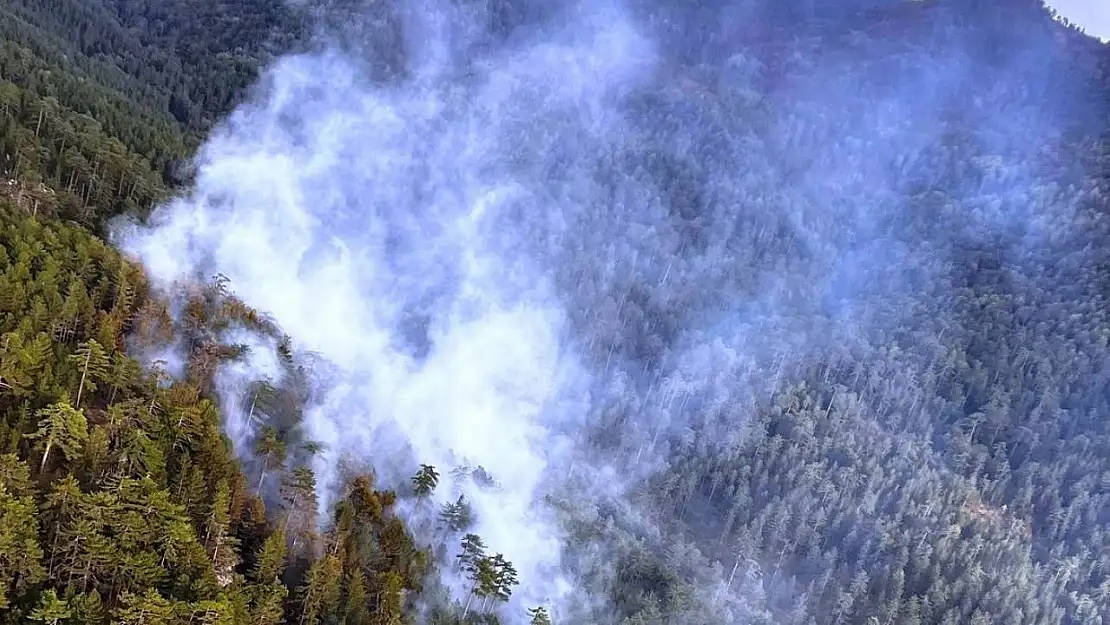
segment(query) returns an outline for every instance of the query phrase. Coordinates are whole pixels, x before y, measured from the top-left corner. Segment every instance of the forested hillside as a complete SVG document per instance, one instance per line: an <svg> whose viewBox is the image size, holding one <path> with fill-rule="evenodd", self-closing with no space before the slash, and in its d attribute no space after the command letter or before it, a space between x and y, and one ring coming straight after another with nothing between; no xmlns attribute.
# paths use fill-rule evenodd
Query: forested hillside
<svg viewBox="0 0 1110 625"><path fill-rule="evenodd" d="M260 388L259 413L289 416L263 446L274 471L249 483L234 458L207 389L219 363L235 358L242 348L215 340L217 329L240 322L262 331L257 315L219 292L219 283L196 287L184 325L173 326L165 304L150 294L141 270L95 236L108 218L122 213L142 214L168 195L180 162L196 148L204 131L233 105L274 52L287 50L303 32L303 23L280 3L106 2L6 2L0 8L0 170L0 413L0 621L7 623L313 623L339 614L349 623L399 623L403 592L420 588L425 559L392 511L395 495L352 469L347 496L335 506L336 531L316 535L312 471L283 460L298 455L282 441L293 440L297 399L292 389ZM160 362L142 364L128 354L179 341L188 346L187 375L171 381ZM256 492L265 477L279 484L286 513L268 512Z"/></svg>
<svg viewBox="0 0 1110 625"><path fill-rule="evenodd" d="M225 292L220 281L184 286L188 311L174 322L168 303L149 291L142 270L98 238L109 219L120 214L144 215L183 179L183 166L207 130L241 98L268 59L301 43L308 29L303 17L282 3L62 2L13 2L0 5L0 241L0 621L7 623L401 623L407 594L422 589L430 561L393 511L398 496L352 460L342 496L325 514L330 530L318 532L315 481L309 467L313 445L297 432L305 375L289 354L286 384L280 389L260 380L255 391L257 418L267 423L254 451L263 459L261 473L248 481L221 429L211 386L218 367L241 357L246 347L220 340L227 329L240 326L281 341L276 329ZM504 564L472 540L472 565L509 586L475 588L489 596L512 591ZM184 344L186 360L178 378L170 375L163 360L141 362L131 355L174 352ZM429 494L439 478L431 466L401 488L413 498ZM265 485L278 503L269 512L259 494ZM445 520L466 512L462 504L445 511Z"/></svg>
<svg viewBox="0 0 1110 625"><path fill-rule="evenodd" d="M694 310L751 294L771 281L805 280L821 249L807 249L789 223L750 206L897 201L906 213L873 225L891 247L864 259L912 255L932 283L894 282L879 269L855 292L826 297L820 315L832 318L851 305L870 314L867 338L794 332L796 319L751 317L763 336L791 335L772 349L768 338L745 346L767 358L741 372L711 363L670 371L655 395L690 412L657 432L638 426L650 403L621 396L582 435L583 454L637 459L644 449L665 449L665 463L622 502L586 500L587 484L551 497L572 544L565 564L599 605L592 618L629 625L741 622L797 624L1110 624L1110 56L1110 50L1056 23L1034 0L1001 2L866 2L831 16L810 2L769 3L741 41L759 79L741 86L728 83L727 63L684 46L666 66L664 87L635 101L644 118L665 127L696 106L704 143L748 141L772 175L750 184L743 208L713 217L696 163L650 155L650 142L621 147L656 178L684 241L651 280L637 274L574 300L568 326L594 339L582 351L607 366L615 356L653 373L674 358L678 333ZM472 532L473 512L465 496L437 509L429 502L444 472L492 485L483 468L422 466L410 480L384 484L364 458L345 458L338 492L323 511L311 460L321 450L302 423L319 363L295 350L274 320L234 296L221 275L160 294L140 267L105 242L111 217L144 216L188 182L188 159L276 56L309 45L309 9L277 0L6 0L0 4L0 583L0 623L442 624L563 622L545 605L508 613L518 580L514 565ZM866 109L867 101L805 101L798 85L827 70L858 71L861 94L892 88L893 76L927 70L931 51L970 41L967 53L981 63L944 105L944 132L921 140L907 118L889 136L922 142L898 164L898 183L880 191L838 187L823 198L802 197L804 171L869 151L870 129L839 137L825 126L832 107ZM252 449L233 449L215 389L221 371L249 358L246 334L278 345L280 382L259 378L246 389ZM711 281L663 286L671 270L697 275L720 233L734 231L723 256L734 270ZM654 16L662 40L687 41L713 17L675 9L676 19ZM493 2L489 22L500 36L544 13ZM1006 120L1044 127L1035 146L1020 143L1031 132L990 120L1017 108ZM580 290L584 274L555 271L559 288ZM1026 222L982 225L988 214L1024 214ZM450 598L444 576L464 579L465 596ZM695 374L709 379L719 395L697 395ZM1030 41L1050 60L1034 63L1021 54ZM618 217L588 221L599 239ZM804 164L790 159L791 152L818 155ZM1017 76L993 84L992 70Z"/></svg>
<svg viewBox="0 0 1110 625"><path fill-rule="evenodd" d="M4 169L33 192L44 182L54 200L44 205L62 217L96 228L112 215L128 212L147 212L184 173L183 166L208 128L234 105L258 75L259 68L277 52L288 51L304 37L306 23L280 2L207 3L203 2L7 2L0 6L0 111L3 119Z"/></svg>
<svg viewBox="0 0 1110 625"><path fill-rule="evenodd" d="M281 623L284 606L310 615L337 609L328 596L346 573L349 587L359 586L364 594L361 604L348 606L352 623L369 609L365 593L372 593L376 615L398 614L399 608L384 606L405 588L418 588L420 555L391 511L393 493L376 490L370 476L352 476L348 498L336 507L340 518L372 541L353 546L351 532L315 538L312 477L301 466L279 476L288 511L268 520L262 503L233 460L214 405L203 394L219 361L236 357L236 348L209 339L211 329L236 320L256 325L253 314L211 290L194 293L186 327L172 327L164 305L150 297L141 272L100 241L74 225L45 222L6 200L0 215L2 282L0 341L0 407L3 411L0 488L0 605L5 622L146 623L192 622ZM157 365L145 369L124 351L128 343L154 344L177 335L193 346L186 378L171 382ZM321 560L309 545L326 539L328 555ZM271 388L272 402L295 401ZM378 545L375 555L360 551Z"/></svg>

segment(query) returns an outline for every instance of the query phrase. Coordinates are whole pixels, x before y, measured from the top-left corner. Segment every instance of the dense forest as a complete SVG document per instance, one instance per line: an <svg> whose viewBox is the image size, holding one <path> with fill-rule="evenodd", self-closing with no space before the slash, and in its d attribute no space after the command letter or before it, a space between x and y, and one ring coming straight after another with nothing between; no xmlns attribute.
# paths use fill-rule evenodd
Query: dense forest
<svg viewBox="0 0 1110 625"><path fill-rule="evenodd" d="M696 100L705 146L729 136L761 150L729 162L775 174L751 183L737 204L842 206L859 199L879 205L896 197L904 212L871 225L884 252L858 251L868 263L908 253L930 280L917 282L876 269L850 296L869 315L866 338L839 336L829 325L796 332L797 318L751 316L762 337L796 334L792 341L753 338L746 367L679 363L678 329L724 299L752 295L770 281L797 285L828 258L800 243L788 220L749 209L713 215L696 166L632 141L614 161L639 159L657 180L682 240L663 271L624 268L615 283L584 284L583 271L554 272L559 288L574 292L569 324L592 341L582 351L606 367L615 359L667 379L655 385L679 418L657 431L644 427L650 401L628 395L607 407L581 437L584 454L633 464L647 447L666 460L622 501L579 502L574 477L547 501L559 512L572 546L567 565L603 607L585 617L557 607L510 603L520 581L512 563L472 531L474 512L463 495L432 506L443 473L491 483L481 467L418 466L409 480L385 484L364 458L344 458L338 490L322 510L311 460L321 450L302 420L313 395L314 363L273 320L237 297L219 274L165 293L106 240L114 216L145 216L190 182L189 158L224 117L248 97L263 67L285 52L310 48L318 7L271 0L96 0L4 1L0 6L0 445L0 622L323 624L616 622L625 625L745 622L798 624L1110 624L1110 49L1053 20L1039 2L857 2L832 14L813 2L760 3L759 26L737 35L759 76L743 86L727 82L719 54L681 45L664 69L667 85L632 105L648 123L666 127ZM859 93L888 93L892 75L926 67L938 49L959 44L979 64L944 104L944 133L920 140L910 120L880 138L867 125L829 130L832 107L864 110L866 96L806 98L797 94L822 71L859 71ZM259 378L247 388L252 448L235 450L215 388L218 372L249 357L244 331L278 345L281 383ZM912 158L898 155L899 182L881 190L831 186L815 201L802 170L815 166L871 167L861 155L888 141L914 143ZM712 9L649 13L661 40L684 41L715 20ZM507 1L490 3L488 26L501 38L547 16ZM627 223L615 212L583 221L598 245L622 245ZM863 250L842 212L811 218ZM704 268L721 232L739 232L720 246L733 269L719 275ZM819 298L822 318L834 318L849 305L826 293ZM981 224L1003 209L1026 216L1028 224ZM663 287L671 269L691 281ZM463 578L465 593L452 595L448 578ZM990 71L1015 73L992 83ZM600 567L585 554L606 553Z"/></svg>
<svg viewBox="0 0 1110 625"><path fill-rule="evenodd" d="M257 419L266 423L254 449L263 460L261 473L249 480L231 450L211 388L217 368L241 356L246 347L221 341L225 329L239 326L281 340L276 328L224 291L222 281L186 286L187 315L173 320L168 303L150 290L141 270L98 237L116 214L144 215L183 181L182 166L207 129L241 98L267 60L303 41L308 22L282 3L14 2L0 6L0 129L4 180L0 181L0 316L0 439L0 620L6 623L400 623L428 576L431 552L418 547L394 509L399 495L354 461L346 468L344 494L326 513L329 529L319 532L314 475L307 464L313 445L296 431L305 378L288 352L288 383L279 389L260 380L255 390ZM458 564L476 579L469 620L482 619L514 586L512 566L465 531L466 505L461 503L442 511L448 537L468 547ZM143 362L132 356L172 345L187 345L186 372L175 380L163 361ZM435 467L425 466L401 491L416 500L431 493L439 480ZM535 623L548 622L544 607L529 612ZM259 492L273 493L275 503L269 511ZM428 616L454 623L451 612Z"/></svg>

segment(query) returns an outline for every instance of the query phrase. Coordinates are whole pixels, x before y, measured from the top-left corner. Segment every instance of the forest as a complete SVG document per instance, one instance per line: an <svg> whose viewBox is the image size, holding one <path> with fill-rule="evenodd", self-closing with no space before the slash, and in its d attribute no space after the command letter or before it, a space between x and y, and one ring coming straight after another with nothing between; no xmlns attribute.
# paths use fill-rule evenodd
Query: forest
<svg viewBox="0 0 1110 625"><path fill-rule="evenodd" d="M515 565L478 533L468 498L436 490L446 475L493 483L482 467L432 465L417 457L410 478L387 483L364 458L344 457L337 491L322 510L312 460L322 449L304 422L318 372L276 321L237 296L221 274L160 291L141 266L108 242L115 217L144 218L192 182L191 157L234 108L249 99L264 67L288 52L312 49L314 20L335 7L268 0L48 0L6 0L0 7L0 563L0 622L277 624L530 623L877 625L1026 623L1032 625L1110 623L1110 84L1110 49L1055 21L1037 0L858 2L833 16L806 2L760 3L759 27L743 35L747 53L763 69L751 84L732 86L712 46L675 53L665 71L669 84L629 105L660 128L700 107L687 133L710 145L722 136L755 138L764 150L730 160L768 177L751 181L737 205L808 206L806 167L864 167L880 142L905 141L897 183L883 189L823 188L822 207L897 199L903 213L880 218L866 261L910 254L921 282L875 268L850 297L868 316L867 336L839 336L830 323L795 332L800 316L752 316L760 326L745 366L683 365L678 331L730 296L753 296L768 283L800 284L827 261L771 209L715 212L695 165L664 155L668 134L619 147L657 182L682 243L663 268L628 269L615 284L568 262L552 270L587 357L607 368L615 360L665 379L657 385L683 418L648 432L645 398L615 400L582 435L583 456L633 463L647 447L666 460L622 501L587 501L588 485L571 481L549 498L569 538L568 568L601 606L584 615L546 605L518 605ZM798 85L868 58L858 82L873 94L959 43L978 66L944 106L945 132L922 140L910 120L880 138L859 119L847 139L829 131L832 107L867 107L850 97L800 98ZM216 388L219 372L249 358L244 332L278 345L280 380L254 379L247 390L252 448L236 450ZM615 212L579 221L597 258L626 258L627 222ZM488 4L495 39L544 17L506 0ZM714 15L676 8L656 23L661 39L688 39ZM813 218L841 247L862 250L850 219L832 210ZM1018 211L1028 222L979 236L992 211ZM826 292L806 315L831 319L849 306ZM717 272L705 262L727 230L720 257L743 269ZM672 267L689 282L663 287ZM792 150L814 156L801 165L787 157ZM1046 59L1014 71L1030 53Z"/></svg>

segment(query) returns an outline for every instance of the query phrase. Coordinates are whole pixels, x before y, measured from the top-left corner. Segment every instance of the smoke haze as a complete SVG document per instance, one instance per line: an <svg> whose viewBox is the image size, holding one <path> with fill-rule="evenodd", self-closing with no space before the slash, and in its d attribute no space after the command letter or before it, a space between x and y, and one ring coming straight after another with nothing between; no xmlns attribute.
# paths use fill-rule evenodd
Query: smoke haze
<svg viewBox="0 0 1110 625"><path fill-rule="evenodd" d="M829 11L757 2L684 8L647 2L457 3L413 0L385 10L378 2L346 6L313 51L280 59L256 91L209 140L197 157L195 185L187 195L158 209L147 224L118 229L118 239L160 285L223 273L238 298L274 319L300 353L319 357L318 393L304 419L308 436L324 445L314 464L325 511L343 456L368 462L384 482L400 485L424 462L441 468L440 504L466 493L477 513L475 532L521 572L509 623L531 605L549 605L568 622L611 622L601 587L609 546L576 544L567 521L598 505L610 507L643 535L660 542L674 526L649 505L645 485L666 472L679 448L726 456L748 436L748 415L773 394L825 365L889 349L893 335L930 358L955 304L938 296L960 283L966 245L1020 268L1031 255L1075 244L1074 202L1054 201L1052 214L1027 215L1031 197L1061 194L1060 188L1035 179L1041 147L1058 142L1066 120L1086 115L1074 85L1060 83L1049 58L1053 36L1030 28L1023 55L1000 60L986 43L950 36L943 15L922 36L944 49L928 56L901 39L909 35L840 30L838 39L818 43L801 25L791 38L782 33L795 20ZM229 435L247 456L253 432L243 391L251 380L280 377L272 346L244 336L253 356L219 377ZM704 574L704 597L719 622L746 622L762 610L759 585L732 583L732 553ZM458 466L483 467L496 482L492 487L448 472ZM991 162L962 162L960 141L995 157ZM924 201L942 180L963 184L940 201ZM907 3L873 1L858 8L895 10Z"/></svg>

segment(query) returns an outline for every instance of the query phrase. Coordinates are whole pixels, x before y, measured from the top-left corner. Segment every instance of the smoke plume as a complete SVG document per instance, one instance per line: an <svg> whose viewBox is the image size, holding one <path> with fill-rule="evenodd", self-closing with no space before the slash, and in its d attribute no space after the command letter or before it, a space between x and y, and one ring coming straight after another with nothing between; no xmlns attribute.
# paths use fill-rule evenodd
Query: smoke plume
<svg viewBox="0 0 1110 625"><path fill-rule="evenodd" d="M1054 192L1031 184L1038 147L1057 140L1055 121L1073 113L1064 87L1034 109L1011 99L1015 90L1048 89L1056 74L1037 56L1052 44L1047 33L1030 37L1038 48L1021 57L997 62L975 42L948 35L943 18L927 33L944 51L927 55L898 37L824 25L835 37L818 39L801 20L832 14L819 3L735 3L687 7L618 0L560 3L410 1L347 6L310 52L282 58L267 71L259 88L210 138L197 157L195 184L188 194L159 208L146 224L118 231L123 248L138 257L158 284L223 273L237 297L272 318L299 351L320 358L319 391L304 419L309 436L324 446L314 461L325 508L343 456L368 462L386 483L403 483L422 462L440 467L445 478L435 495L442 504L465 492L477 511L476 533L515 564L521 579L509 623L531 605L553 605L557 614L610 618L594 574L605 567L605 548L573 544L562 502L613 508L645 537L670 531L644 501L643 485L666 469L677 448L724 455L747 436L745 414L816 364L884 348L888 335L913 322L937 336L944 317L916 318L927 298L954 281L953 241L978 241L1014 258L1066 230L1071 214L1022 216L1022 195ZM252 358L219 378L229 432L244 455L253 434L242 389L249 380L280 375L271 345L255 344ZM722 622L743 622L760 601L729 578L726 592L707 587ZM980 168L957 176L968 184L928 215L906 198L925 196L949 167ZM959 141L986 144L995 162L960 163ZM448 472L457 466L483 467L495 484ZM732 562L729 555L708 575L723 583ZM921 3L871 2L855 8L888 8ZM972 132L953 140L955 116ZM741 592L746 607L724 600Z"/></svg>

